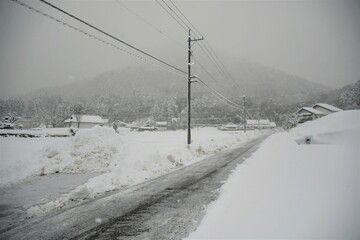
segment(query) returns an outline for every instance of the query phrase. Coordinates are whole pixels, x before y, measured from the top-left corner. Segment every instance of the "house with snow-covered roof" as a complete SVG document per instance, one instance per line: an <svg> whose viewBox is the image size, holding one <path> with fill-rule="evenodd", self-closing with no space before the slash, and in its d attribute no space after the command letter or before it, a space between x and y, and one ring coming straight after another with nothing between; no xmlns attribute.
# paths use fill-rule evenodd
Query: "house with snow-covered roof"
<svg viewBox="0 0 360 240"><path fill-rule="evenodd" d="M320 111L326 114L330 114L330 113L342 111L343 110L329 104L323 103L317 103L313 106L311 107L314 109Z"/></svg>
<svg viewBox="0 0 360 240"><path fill-rule="evenodd" d="M302 123L310 120L314 120L322 117L326 115L328 115L327 114L321 111L315 109L311 107L303 107L299 109L295 114L300 118L299 123Z"/></svg>
<svg viewBox="0 0 360 240"><path fill-rule="evenodd" d="M267 128L275 128L276 126L275 122L271 122L270 120L266 119L259 119L255 120L253 119L249 119L247 120L246 121L246 125L250 128L266 129Z"/></svg>
<svg viewBox="0 0 360 240"><path fill-rule="evenodd" d="M85 128L90 128L96 126L96 125L103 126L108 124L108 119L104 119L99 116L89 115L73 115L68 119L63 122L68 126L66 127Z"/></svg>

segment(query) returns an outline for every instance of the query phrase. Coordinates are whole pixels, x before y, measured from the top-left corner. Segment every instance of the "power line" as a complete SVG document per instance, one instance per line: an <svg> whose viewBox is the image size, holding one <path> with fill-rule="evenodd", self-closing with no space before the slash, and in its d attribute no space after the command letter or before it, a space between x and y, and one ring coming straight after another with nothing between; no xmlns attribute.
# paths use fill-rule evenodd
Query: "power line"
<svg viewBox="0 0 360 240"><path fill-rule="evenodd" d="M196 61L196 62L202 69L214 82L215 83L219 86L224 90L226 90L224 86L220 84L217 80L203 65L197 58L193 56L193 57Z"/></svg>
<svg viewBox="0 0 360 240"><path fill-rule="evenodd" d="M227 105L229 105L229 106L234 108L238 110L242 110L242 108L240 108L231 104L221 97L214 92L212 91L209 92L216 98ZM210 87L202 83L200 84L205 90L206 88L204 87Z"/></svg>
<svg viewBox="0 0 360 240"><path fill-rule="evenodd" d="M188 28L186 29L191 29L187 24L184 20L183 22L183 19L180 17L179 16L164 0L161 1L169 8L171 12L173 12L178 19ZM200 38L200 37L201 36L197 37Z"/></svg>
<svg viewBox="0 0 360 240"><path fill-rule="evenodd" d="M52 20L62 24L67 27L91 38L107 45L132 56L138 59L154 66L175 74L179 74L183 77L183 74L174 71L157 64L153 62L143 58L135 54L117 46L92 34L72 25L50 15L44 12L34 8L18 0L11 0L14 2L24 7Z"/></svg>
<svg viewBox="0 0 360 240"><path fill-rule="evenodd" d="M197 29L189 20L181 11L172 1L173 0L170 0L171 3L179 12L188 22L193 28L193 30L194 30L200 35L198 36L202 36L202 35Z"/></svg>
<svg viewBox="0 0 360 240"><path fill-rule="evenodd" d="M220 65L214 57L213 57L211 52L207 48L207 46L200 42L199 46L200 48L207 57L219 72L221 77L230 84L227 77L226 79L225 77L226 74ZM190 29L189 25L187 25L177 13L163 0L162 1L170 10L170 11L165 8L158 0L155 0L179 25L180 26L185 30L186 30L183 24ZM181 11L174 3L170 1L172 4L179 12L189 23L197 32L198 34L195 33L194 36L198 37L197 35L203 36L200 32ZM176 19L178 18L181 21L184 23L182 24ZM203 70L204 69L206 68L202 66ZM229 87L232 88L231 84ZM209 73L208 71L205 72Z"/></svg>
<svg viewBox="0 0 360 240"><path fill-rule="evenodd" d="M80 22L101 33L125 45L149 57L178 71L186 74L186 72L162 60L138 48L114 36L83 20L64 10L44 0L38 0L49 6ZM11 0L17 2L19 1L17 0Z"/></svg>
<svg viewBox="0 0 360 240"><path fill-rule="evenodd" d="M160 6L161 6L162 9L168 13L168 15L172 17L179 25L184 31L185 29L185 32L188 32L188 30L170 13L158 0L155 0L156 3Z"/></svg>
<svg viewBox="0 0 360 240"><path fill-rule="evenodd" d="M117 3L124 8L137 17L143 22L161 34L173 42L180 47L182 48L185 47L181 44L179 42L168 35L166 34L161 30L153 24L148 21L140 15L135 12L124 4L119 0L115 0L116 4Z"/></svg>
<svg viewBox="0 0 360 240"><path fill-rule="evenodd" d="M137 55L119 47L109 42L97 37L94 35L69 24L61 20L41 11L30 6L18 0L11 0L14 2L24 7L48 18L74 30L87 36L105 44L123 52L124 52L140 60L148 63L152 65L160 68L167 71L184 76L178 72L175 72L156 64ZM210 92L214 94L223 101L228 104L236 104L232 102L224 96L206 84L203 80L199 79L199 81L203 83L210 91Z"/></svg>
<svg viewBox="0 0 360 240"><path fill-rule="evenodd" d="M201 84L207 88L215 97L227 104L238 109L243 109L243 107L233 102L217 91L211 87L202 80L198 78L197 78ZM187 25L177 13L163 0L162 1L170 10L170 11L165 8L158 0L154 0L168 13L168 15L172 18L186 31L187 31L183 24L190 29L189 25ZM222 71L221 67L211 55L210 51L207 48L207 51L203 49L207 47L203 44L204 48L200 45L198 46L200 46L202 50L213 63L219 71L223 73L225 71ZM182 15L187 19L191 26L193 26L200 35L201 37L201 34L195 27L185 16L181 11L181 15ZM205 67L201 65L201 66L208 75L216 81L214 77L206 70L205 71ZM176 19L172 13L174 13L178 19L179 19L184 23L182 24ZM174 8L179 9L173 4L175 3L171 3L176 7ZM221 75L224 79L225 79L223 75Z"/></svg>
<svg viewBox="0 0 360 240"><path fill-rule="evenodd" d="M208 41L205 40L205 42L208 46L211 51L219 61L220 63L223 67L224 70L225 68L225 71L232 80L237 84L237 83L233 78L229 71L227 69L225 65L221 60L213 49L208 42Z"/></svg>
<svg viewBox="0 0 360 240"><path fill-rule="evenodd" d="M211 57L208 52L203 48L206 46L200 43L199 46L200 48L206 56L207 56L210 61L215 67L220 74L220 75L222 78L223 79L229 84L229 88L232 89L233 87L233 86L229 80L231 79L225 78L224 74L225 74L222 70L220 66L216 61L216 60Z"/></svg>
<svg viewBox="0 0 360 240"><path fill-rule="evenodd" d="M238 104L233 102L223 95L211 87L205 82L201 79L197 77L196 79L199 80L200 83L208 88L213 95L227 104L238 109L243 109L243 106L239 105Z"/></svg>
<svg viewBox="0 0 360 240"><path fill-rule="evenodd" d="M219 72L223 79L229 83L230 84L229 80L232 80L237 88L240 90L242 90L241 89L237 82L231 77L230 73L223 69L226 69L224 65L225 64L222 64L220 60L218 60L204 43L200 43L199 46L200 48L214 65ZM233 86L230 85L231 89ZM206 38L205 41L207 44ZM208 43L209 47L211 46ZM227 77L224 76L227 75Z"/></svg>
<svg viewBox="0 0 360 240"><path fill-rule="evenodd" d="M221 72L219 73L223 73L229 77L235 84L239 89L240 91L241 89L236 80L234 80L234 79L225 66L221 60L217 55L206 39L204 40L205 44L201 42L199 46L203 45L204 47L208 53L207 54L203 48L202 51L206 54L209 59L213 59L215 61L215 65L213 61L212 62L218 69ZM175 4L172 0L169 0L170 2L177 10L186 20L200 36L204 36L201 33L191 22ZM210 57L209 55L210 53Z"/></svg>

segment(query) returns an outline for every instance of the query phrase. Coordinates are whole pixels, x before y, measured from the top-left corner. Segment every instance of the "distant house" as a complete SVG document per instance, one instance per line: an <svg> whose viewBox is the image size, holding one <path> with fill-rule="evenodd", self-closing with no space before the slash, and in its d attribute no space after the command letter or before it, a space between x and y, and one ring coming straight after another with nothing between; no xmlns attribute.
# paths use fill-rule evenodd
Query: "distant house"
<svg viewBox="0 0 360 240"><path fill-rule="evenodd" d="M155 125L159 130L166 130L168 127L168 122L166 121L157 121L156 120Z"/></svg>
<svg viewBox="0 0 360 240"><path fill-rule="evenodd" d="M299 109L295 114L300 118L299 123L302 123L310 120L314 120L322 117L326 115L328 115L327 114L321 111L315 109L311 107L303 107Z"/></svg>
<svg viewBox="0 0 360 240"><path fill-rule="evenodd" d="M276 127L276 123L271 121L267 119L262 119L254 120L248 119L250 120L246 120L246 124L249 128L266 129L270 128L274 128Z"/></svg>
<svg viewBox="0 0 360 240"><path fill-rule="evenodd" d="M103 119L99 116L87 115L72 115L71 118L68 119L63 122L69 127L82 128L90 128L96 126L96 125L103 126L108 124L108 119Z"/></svg>
<svg viewBox="0 0 360 240"><path fill-rule="evenodd" d="M311 107L314 109L320 111L326 114L329 114L335 112L341 111L343 110L329 104L321 103L317 103L313 106Z"/></svg>
<svg viewBox="0 0 360 240"><path fill-rule="evenodd" d="M219 129L223 131L234 131L239 130L238 126L237 125L232 123L229 123L224 126L221 126Z"/></svg>

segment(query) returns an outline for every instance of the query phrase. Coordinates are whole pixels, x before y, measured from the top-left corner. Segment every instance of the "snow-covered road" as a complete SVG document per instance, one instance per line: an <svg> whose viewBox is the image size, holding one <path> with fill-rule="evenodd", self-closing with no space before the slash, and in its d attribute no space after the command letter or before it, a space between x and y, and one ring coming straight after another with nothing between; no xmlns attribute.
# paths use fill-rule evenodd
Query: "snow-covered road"
<svg viewBox="0 0 360 240"><path fill-rule="evenodd" d="M128 237L140 239L177 239L185 237L196 228L204 213L205 206L217 198L218 190L232 170L253 152L258 145L265 137L250 141L240 147L217 154L211 157L173 172L143 183L127 188L103 198L91 201L86 204L82 204L58 214L39 219L35 219L26 224L11 230L2 234L1 238L12 239L62 239L67 238L102 239L112 239L118 237Z"/></svg>

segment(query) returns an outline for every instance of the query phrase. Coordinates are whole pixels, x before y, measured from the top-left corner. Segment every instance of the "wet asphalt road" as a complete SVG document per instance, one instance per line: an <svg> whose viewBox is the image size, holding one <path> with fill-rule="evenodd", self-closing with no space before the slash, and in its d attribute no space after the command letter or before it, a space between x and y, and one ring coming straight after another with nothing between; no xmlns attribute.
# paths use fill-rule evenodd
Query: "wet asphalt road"
<svg viewBox="0 0 360 240"><path fill-rule="evenodd" d="M35 219L19 227L14 228L0 235L0 239L181 239L187 237L189 233L195 230L204 215L207 205L218 198L220 186L221 187L233 169L251 155L266 137L266 136L245 143L240 147L223 152L176 171L140 184L122 190L105 197L98 199L73 207L62 212L53 214L40 219Z"/></svg>

